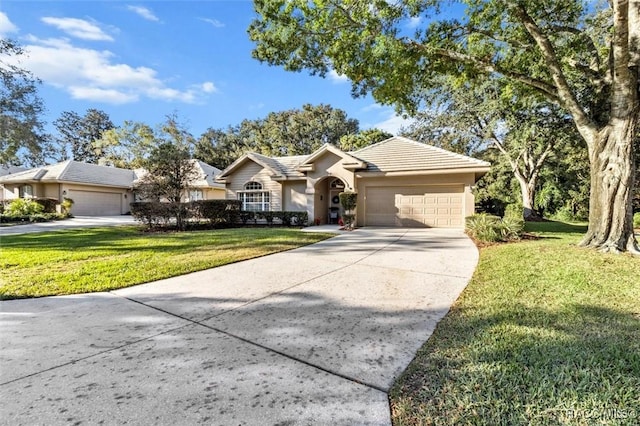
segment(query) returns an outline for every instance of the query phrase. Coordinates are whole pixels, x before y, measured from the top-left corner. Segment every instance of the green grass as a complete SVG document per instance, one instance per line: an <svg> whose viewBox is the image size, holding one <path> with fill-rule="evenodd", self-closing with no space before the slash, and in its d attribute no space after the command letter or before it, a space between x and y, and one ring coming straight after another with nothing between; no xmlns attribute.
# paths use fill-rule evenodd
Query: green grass
<svg viewBox="0 0 640 426"><path fill-rule="evenodd" d="M0 299L7 299L81 293L111 290L209 268L290 249L309 244L328 238L328 234L306 233L294 229L272 228L248 228L178 233L143 233L136 227L110 227L8 236L3 236L0 243Z"/></svg>
<svg viewBox="0 0 640 426"><path fill-rule="evenodd" d="M640 424L640 259L627 255L606 255L575 246L585 231L586 226L555 223L528 223L528 231L538 233L542 239L492 246L481 249L478 268L467 288L391 391L392 418L395 425L543 425Z"/></svg>

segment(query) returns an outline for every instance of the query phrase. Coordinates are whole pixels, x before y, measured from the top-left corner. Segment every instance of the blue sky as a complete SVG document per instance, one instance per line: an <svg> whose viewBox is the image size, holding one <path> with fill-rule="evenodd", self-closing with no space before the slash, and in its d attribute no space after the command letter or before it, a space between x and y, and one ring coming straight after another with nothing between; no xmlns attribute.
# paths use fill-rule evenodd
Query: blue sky
<svg viewBox="0 0 640 426"><path fill-rule="evenodd" d="M244 119L262 118L270 112L302 107L304 103L318 104L323 103L345 110L349 117L359 120L361 129L377 127L396 134L402 122L391 107L377 105L370 97L355 99L351 98L349 82L334 74L324 79L304 73L292 73L260 63L251 57L252 46L246 31L254 16L252 1L91 1L56 1L0 0L0 36L17 40L29 54L20 63L43 81L39 93L47 108L46 122L51 123L64 111L83 113L90 108L103 109L117 126L125 120L141 121L153 126L162 122L167 114L176 113L196 137L210 127L221 128L240 123Z"/></svg>

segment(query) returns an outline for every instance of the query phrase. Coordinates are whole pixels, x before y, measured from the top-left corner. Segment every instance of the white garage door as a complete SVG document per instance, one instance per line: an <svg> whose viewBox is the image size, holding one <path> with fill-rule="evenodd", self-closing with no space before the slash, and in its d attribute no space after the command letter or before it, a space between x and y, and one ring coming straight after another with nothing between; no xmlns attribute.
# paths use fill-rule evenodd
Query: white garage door
<svg viewBox="0 0 640 426"><path fill-rule="evenodd" d="M121 215L121 194L117 193L90 191L71 190L68 195L74 202L72 209L72 214L76 216L96 216Z"/></svg>
<svg viewBox="0 0 640 426"><path fill-rule="evenodd" d="M392 187L367 187L365 197L365 226L435 227L460 228L464 226L463 205L463 194L464 186L414 186Z"/></svg>

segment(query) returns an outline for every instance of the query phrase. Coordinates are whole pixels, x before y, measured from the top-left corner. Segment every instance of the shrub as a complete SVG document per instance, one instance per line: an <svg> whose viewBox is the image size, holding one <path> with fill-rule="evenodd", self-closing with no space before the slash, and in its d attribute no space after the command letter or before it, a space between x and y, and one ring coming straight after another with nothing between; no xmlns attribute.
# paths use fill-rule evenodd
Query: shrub
<svg viewBox="0 0 640 426"><path fill-rule="evenodd" d="M345 211L351 211L355 209L357 204L357 192L340 192L339 195L340 203Z"/></svg>
<svg viewBox="0 0 640 426"><path fill-rule="evenodd" d="M501 240L501 234L499 228L500 219L499 217L483 213L481 213L466 218L466 231L474 238L480 241L487 242L496 242Z"/></svg>
<svg viewBox="0 0 640 426"><path fill-rule="evenodd" d="M8 216L29 216L44 212L44 207L40 204L31 199L27 199L17 198L19 199L12 200L5 210L5 214Z"/></svg>
<svg viewBox="0 0 640 426"><path fill-rule="evenodd" d="M496 216L481 213L466 218L466 230L468 234L477 240L484 242L494 242L516 240L520 238L524 229L524 222L523 218L506 216L503 220Z"/></svg>
<svg viewBox="0 0 640 426"><path fill-rule="evenodd" d="M241 206L241 202L238 200L203 200L190 203L190 207L192 211L192 216L207 220L210 224L235 224L240 218L239 214Z"/></svg>
<svg viewBox="0 0 640 426"><path fill-rule="evenodd" d="M74 203L73 199L67 198L65 198L67 197L63 198L63 202L61 203L61 207L62 213L66 215L70 215L71 213L71 209Z"/></svg>
<svg viewBox="0 0 640 426"><path fill-rule="evenodd" d="M634 228L640 228L640 212L638 212L634 214L633 219Z"/></svg>
<svg viewBox="0 0 640 426"><path fill-rule="evenodd" d="M166 226L174 216L175 212L174 212L171 203L155 202L134 202L130 204L131 209L131 213L135 220L139 221L146 225L148 228L152 228L160 226Z"/></svg>
<svg viewBox="0 0 640 426"><path fill-rule="evenodd" d="M55 213L56 211L57 200L48 198L42 198L38 199L33 200L38 204L42 205L44 214L45 213Z"/></svg>
<svg viewBox="0 0 640 426"><path fill-rule="evenodd" d="M501 225L500 229L501 235L502 240L507 241L512 240L516 240L520 239L524 230L525 222L522 217L518 217L510 216L505 215L505 217L501 221Z"/></svg>
<svg viewBox="0 0 640 426"><path fill-rule="evenodd" d="M504 215L502 215L506 218L508 217L511 218L523 218L523 205L519 203L513 203L507 205L504 210Z"/></svg>
<svg viewBox="0 0 640 426"><path fill-rule="evenodd" d="M256 221L256 216L254 211L244 211L244 210L239 212L239 218L243 225L247 224L249 220Z"/></svg>
<svg viewBox="0 0 640 426"><path fill-rule="evenodd" d="M256 214L257 218L266 220L267 224L272 227L274 219L277 217L277 212L271 211L257 211Z"/></svg>
<svg viewBox="0 0 640 426"><path fill-rule="evenodd" d="M344 210L345 211L342 216L346 228L353 228L354 218L355 220L355 215L352 211L356 209L357 203L357 192L339 192L340 203Z"/></svg>

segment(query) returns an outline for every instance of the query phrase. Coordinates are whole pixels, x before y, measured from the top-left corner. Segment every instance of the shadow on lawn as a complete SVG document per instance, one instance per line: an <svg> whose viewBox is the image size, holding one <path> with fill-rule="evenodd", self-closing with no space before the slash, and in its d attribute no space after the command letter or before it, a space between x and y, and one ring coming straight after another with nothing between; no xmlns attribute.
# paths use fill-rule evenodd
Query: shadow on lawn
<svg viewBox="0 0 640 426"><path fill-rule="evenodd" d="M432 338L422 349L392 390L392 403L395 423L400 424L410 423L412 419L420 419L427 424L495 424L523 425L534 424L621 424L636 425L640 419L640 400L637 393L640 388L640 318L638 314L590 305L572 304L555 310L516 304L495 314L482 314L476 309L455 308L438 326ZM577 415L591 415L588 419L571 417ZM618 413L621 418L611 418L612 413Z"/></svg>

